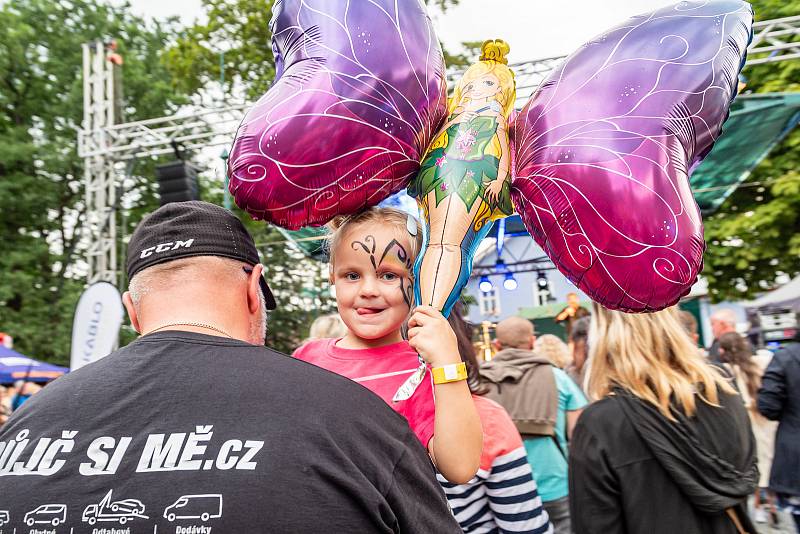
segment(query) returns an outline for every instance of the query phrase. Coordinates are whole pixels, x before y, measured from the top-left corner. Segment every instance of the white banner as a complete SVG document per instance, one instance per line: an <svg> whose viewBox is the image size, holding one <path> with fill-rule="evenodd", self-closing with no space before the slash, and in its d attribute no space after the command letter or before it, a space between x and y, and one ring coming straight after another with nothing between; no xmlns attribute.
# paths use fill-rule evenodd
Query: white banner
<svg viewBox="0 0 800 534"><path fill-rule="evenodd" d="M105 282L100 282L92 285L82 294L76 309L73 325L70 369L73 371L87 364L98 360L112 352L117 341L124 314L120 293L112 284Z"/></svg>

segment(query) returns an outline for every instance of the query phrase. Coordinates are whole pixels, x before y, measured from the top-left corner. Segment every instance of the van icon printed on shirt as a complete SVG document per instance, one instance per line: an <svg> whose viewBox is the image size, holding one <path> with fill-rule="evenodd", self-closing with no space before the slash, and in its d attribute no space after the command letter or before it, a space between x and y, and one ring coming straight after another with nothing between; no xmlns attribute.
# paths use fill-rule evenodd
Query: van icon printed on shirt
<svg viewBox="0 0 800 534"><path fill-rule="evenodd" d="M164 510L163 517L171 522L181 519L199 519L202 521L222 517L222 509L223 499L221 494L201 494L199 495L186 495L182 496Z"/></svg>
<svg viewBox="0 0 800 534"><path fill-rule="evenodd" d="M47 504L41 505L25 514L24 519L24 523L30 527L39 524L48 524L54 527L58 526L66 521L67 507L65 504Z"/></svg>

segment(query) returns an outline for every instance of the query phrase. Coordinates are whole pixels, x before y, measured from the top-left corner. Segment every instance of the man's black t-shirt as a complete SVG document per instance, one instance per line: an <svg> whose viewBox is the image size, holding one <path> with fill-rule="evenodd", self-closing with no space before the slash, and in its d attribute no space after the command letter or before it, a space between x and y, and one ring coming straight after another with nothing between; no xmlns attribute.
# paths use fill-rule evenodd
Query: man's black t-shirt
<svg viewBox="0 0 800 534"><path fill-rule="evenodd" d="M235 340L193 333L169 331L146 336L100 361L57 380L27 402L0 431L0 534L38 534L243 533L460 532L435 477L429 458L403 419L365 388L344 378L270 350Z"/></svg>

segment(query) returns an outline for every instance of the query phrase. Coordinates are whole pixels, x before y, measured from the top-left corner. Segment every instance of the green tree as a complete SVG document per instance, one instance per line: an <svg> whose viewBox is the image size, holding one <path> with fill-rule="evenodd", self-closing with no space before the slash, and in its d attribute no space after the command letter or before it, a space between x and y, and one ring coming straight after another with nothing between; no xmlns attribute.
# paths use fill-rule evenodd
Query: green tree
<svg viewBox="0 0 800 534"><path fill-rule="evenodd" d="M274 0L202 0L208 22L187 27L165 55L165 63L173 78L173 82L179 90L188 94L194 94L217 83L224 77L223 92L230 94L243 90L245 98L253 100L262 95L270 86L274 77L274 58L271 50L269 24ZM475 43L463 43L468 51L457 54L444 53L448 65L464 65L469 63ZM443 11L458 4L460 0L428 0L427 4L436 6Z"/></svg>
<svg viewBox="0 0 800 534"><path fill-rule="evenodd" d="M773 288L779 275L796 276L800 271L800 192L800 129L795 129L753 172L748 178L726 201L717 212L705 220L705 235L708 246L703 274L708 279L710 294L715 301L751 299L756 293ZM747 90L759 93L800 91L800 59L746 67L744 73L748 80ZM766 20L797 15L800 11L800 1L772 0L752 0L757 20Z"/></svg>
<svg viewBox="0 0 800 534"><path fill-rule="evenodd" d="M82 233L83 203L83 163L77 155L76 129L81 126L83 103L81 43L116 38L124 60L125 92L123 107L128 120L164 115L184 99L171 88L170 76L160 63L160 53L173 38L175 21L148 22L132 15L128 3L115 6L95 0L12 0L0 6L0 238L5 252L0 258L0 329L15 336L15 349L31 356L63 364L68 363L73 311L85 283L84 249L87 236Z"/></svg>
<svg viewBox="0 0 800 534"><path fill-rule="evenodd" d="M449 70L451 68L462 69L467 67L474 62L477 61L481 50L482 41L466 41L461 43L464 51L459 53L453 53L449 51L442 45L445 62Z"/></svg>
<svg viewBox="0 0 800 534"><path fill-rule="evenodd" d="M174 45L168 49L163 60L172 77L173 83L177 89L188 94L195 94L221 79L223 65L225 80L223 89L227 94L238 88L243 88L248 99L253 100L268 89L274 77L274 60L270 44L271 34L269 30L273 0L202 0L208 23L194 25L183 30Z"/></svg>

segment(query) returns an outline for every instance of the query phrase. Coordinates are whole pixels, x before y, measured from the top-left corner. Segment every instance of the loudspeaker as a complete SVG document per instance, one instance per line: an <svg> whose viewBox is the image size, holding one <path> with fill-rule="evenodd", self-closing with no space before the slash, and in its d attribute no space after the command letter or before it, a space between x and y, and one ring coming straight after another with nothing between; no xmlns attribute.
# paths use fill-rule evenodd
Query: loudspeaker
<svg viewBox="0 0 800 534"><path fill-rule="evenodd" d="M156 166L156 178L159 186L160 204L162 206L168 203L195 200L200 200L197 178L197 169L190 163L179 160Z"/></svg>

